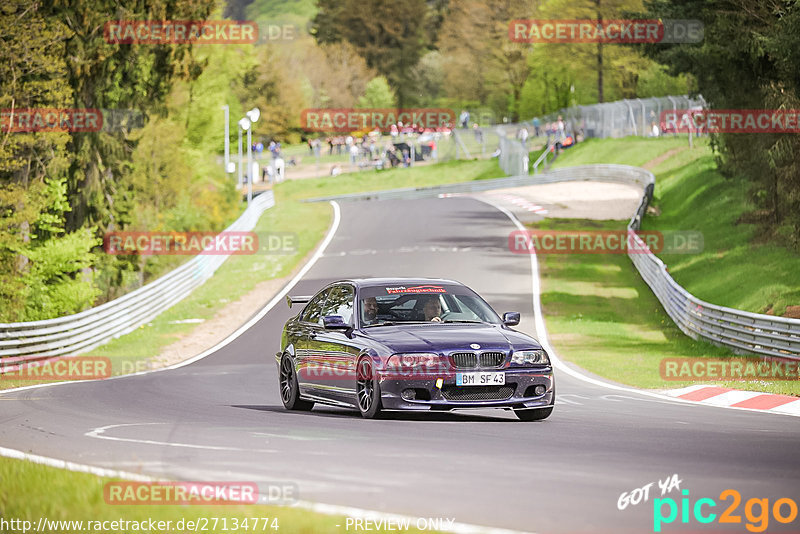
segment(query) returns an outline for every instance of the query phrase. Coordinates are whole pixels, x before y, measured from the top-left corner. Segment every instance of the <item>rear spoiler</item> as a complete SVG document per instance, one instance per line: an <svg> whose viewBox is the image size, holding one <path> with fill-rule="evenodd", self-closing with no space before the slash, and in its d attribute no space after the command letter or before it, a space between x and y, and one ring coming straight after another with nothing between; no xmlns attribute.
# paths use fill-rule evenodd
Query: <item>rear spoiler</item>
<svg viewBox="0 0 800 534"><path fill-rule="evenodd" d="M289 308L292 308L293 304L297 303L299 304L303 304L307 303L311 300L312 296L293 296L287 295L286 299Z"/></svg>

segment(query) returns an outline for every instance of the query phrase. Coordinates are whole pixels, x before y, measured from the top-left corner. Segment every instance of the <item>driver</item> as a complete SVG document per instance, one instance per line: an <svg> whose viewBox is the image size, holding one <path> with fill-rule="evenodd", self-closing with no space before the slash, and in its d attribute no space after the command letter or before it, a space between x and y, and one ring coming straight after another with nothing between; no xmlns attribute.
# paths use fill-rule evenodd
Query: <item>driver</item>
<svg viewBox="0 0 800 534"><path fill-rule="evenodd" d="M429 296L425 301L423 307L423 312L425 317L425 321L441 322L443 320L439 317L442 313L441 304L438 296Z"/></svg>
<svg viewBox="0 0 800 534"><path fill-rule="evenodd" d="M378 309L378 305L377 301L375 297L368 297L362 301L363 316L364 320L363 319L364 324L369 324L375 322L377 318Z"/></svg>

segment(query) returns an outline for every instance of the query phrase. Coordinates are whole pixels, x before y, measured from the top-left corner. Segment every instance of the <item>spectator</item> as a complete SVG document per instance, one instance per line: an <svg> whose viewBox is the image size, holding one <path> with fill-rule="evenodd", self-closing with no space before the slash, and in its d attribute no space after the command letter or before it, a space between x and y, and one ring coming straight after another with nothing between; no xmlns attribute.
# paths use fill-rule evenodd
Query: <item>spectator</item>
<svg viewBox="0 0 800 534"><path fill-rule="evenodd" d="M400 162L400 161L396 154L396 150L394 145L390 145L386 151L386 156L389 160L392 167L396 167Z"/></svg>
<svg viewBox="0 0 800 534"><path fill-rule="evenodd" d="M534 118L533 121L534 132L536 137L538 137L541 135L540 132L540 122L538 118Z"/></svg>
<svg viewBox="0 0 800 534"><path fill-rule="evenodd" d="M482 129L478 126L477 122L473 124L473 129L475 137L476 142L483 144L483 134Z"/></svg>
<svg viewBox="0 0 800 534"><path fill-rule="evenodd" d="M469 121L470 119L470 115L468 111L463 109L459 117L459 121L461 125L462 128L468 128Z"/></svg>
<svg viewBox="0 0 800 534"><path fill-rule="evenodd" d="M280 142L276 142L274 140L270 142L269 149L272 154L273 159L276 159L280 157L281 146Z"/></svg>

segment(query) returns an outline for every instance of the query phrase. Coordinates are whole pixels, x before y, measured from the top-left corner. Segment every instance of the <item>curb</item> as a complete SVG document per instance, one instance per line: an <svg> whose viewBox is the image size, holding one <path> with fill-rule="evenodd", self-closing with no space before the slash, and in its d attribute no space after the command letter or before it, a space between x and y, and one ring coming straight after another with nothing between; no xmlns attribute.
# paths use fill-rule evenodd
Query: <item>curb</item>
<svg viewBox="0 0 800 534"><path fill-rule="evenodd" d="M662 392L671 397L701 404L734 408L742 408L782 414L800 415L800 398L792 396L750 391L746 391L707 385L695 385L683 388Z"/></svg>

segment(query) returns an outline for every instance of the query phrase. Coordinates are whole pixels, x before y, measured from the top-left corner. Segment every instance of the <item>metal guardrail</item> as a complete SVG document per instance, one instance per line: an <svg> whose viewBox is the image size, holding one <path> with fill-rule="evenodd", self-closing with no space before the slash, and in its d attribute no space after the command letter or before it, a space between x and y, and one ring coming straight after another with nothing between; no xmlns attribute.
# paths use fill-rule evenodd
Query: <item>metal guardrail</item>
<svg viewBox="0 0 800 534"><path fill-rule="evenodd" d="M91 349L132 331L149 321L187 296L196 288L209 279L228 257L228 255L198 255L172 271L149 283L114 300L76 314L40 321L13 323L0 323L0 364L9 365L56 356L77 354ZM262 213L274 205L274 196L270 191L255 197L245 211L226 231L249 231L253 229Z"/></svg>
<svg viewBox="0 0 800 534"><path fill-rule="evenodd" d="M667 267L646 245L635 232L640 229L642 219L653 196L655 176L643 168L611 164L597 164L577 167L562 168L531 176L525 175L420 188L410 188L310 199L314 201L341 200L378 200L422 198L565 181L589 181L618 182L636 185L643 188L644 193L638 208L628 223L628 229L635 244L628 255L632 262L674 322L685 334L695 339L703 339L717 345L725 346L738 353L750 353L766 356L800 360L800 320L753 313L712 304L695 297L679 285L667 271Z"/></svg>

